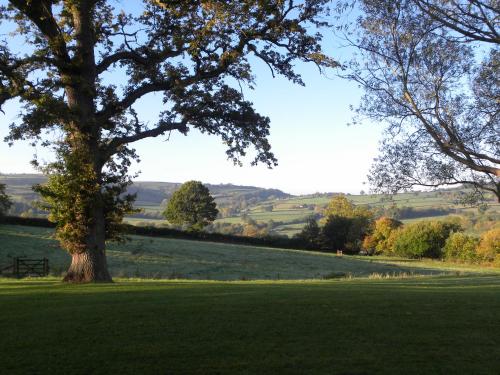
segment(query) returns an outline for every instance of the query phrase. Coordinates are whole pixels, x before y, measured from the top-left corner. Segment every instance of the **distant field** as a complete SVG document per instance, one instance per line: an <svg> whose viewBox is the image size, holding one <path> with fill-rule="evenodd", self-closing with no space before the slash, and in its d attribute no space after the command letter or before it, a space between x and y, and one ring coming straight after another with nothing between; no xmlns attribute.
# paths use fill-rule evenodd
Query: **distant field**
<svg viewBox="0 0 500 375"><path fill-rule="evenodd" d="M338 257L332 254L292 250L173 239L131 236L131 241L124 244L110 244L107 253L111 273L115 277L167 278L226 280L284 279L313 279L347 277L361 277L404 274L431 275L460 272L473 273L500 273L500 269L493 269L469 266L465 268L458 265L439 262L428 262L424 266L413 261L404 262L400 259L368 257ZM0 268L12 263L12 256L48 257L53 274L61 275L70 264L70 256L58 248L57 242L52 238L53 231L49 229L7 225L1 225L0 230L0 241L2 248L0 255Z"/></svg>
<svg viewBox="0 0 500 375"><path fill-rule="evenodd" d="M382 375L401 374L497 374L500 367L500 277L425 277L401 280L357 280L298 282L123 281L107 285L65 285L53 280L10 281L0 279L0 332L1 372L7 374L201 374L358 374Z"/></svg>
<svg viewBox="0 0 500 375"><path fill-rule="evenodd" d="M237 205L240 201L248 202L245 213L252 219L261 223L266 223L271 220L284 223L274 230L275 234L291 236L299 232L305 223L306 217L318 211L329 203L332 197L328 195L318 196L292 196L276 189L263 189L259 187L227 185L208 185L211 191L219 205ZM429 192L402 193L394 196L389 200L387 196L374 194L352 195L346 196L357 205L369 205L374 208L394 205L398 207L410 207L416 209L426 209L433 208L452 209L458 214L469 214L477 217L477 208L461 207L453 203L455 190L440 190ZM180 184L164 182L146 182L142 181L133 183L131 192L137 193L137 200L134 205L150 217L145 218L126 218L125 221L132 224L162 225L166 221L162 219L153 218L160 217L165 207L160 204L181 185ZM6 183L8 192L15 201L28 203L34 200L36 196L31 189L31 185L45 181L44 177L40 175L0 175L0 183ZM491 200L488 204L488 212L500 218L500 204ZM215 221L236 224L243 224L241 214ZM429 219L445 219L448 215L431 216L414 219L404 219L404 223ZM267 210L272 206L272 211Z"/></svg>
<svg viewBox="0 0 500 375"><path fill-rule="evenodd" d="M313 205L326 206L330 201L332 197L303 197L302 196L276 200L269 200L262 202L257 205L249 207L247 214L249 217L259 222L267 222L271 220L286 223L276 228L275 233L283 235L292 236L300 231L305 222L305 218L315 212L307 207L307 205ZM446 192L436 192L403 193L395 195L390 201L379 195L349 195L346 197L357 205L369 205L372 207L386 207L393 205L400 207L411 207L415 209L437 208L454 209L456 213L448 215L422 217L418 218L401 220L406 223L430 219L443 220L451 216L465 214L477 214L477 208L465 207L457 206ZM500 214L500 204L493 202L489 202L488 207L488 212L498 215ZM217 222L242 223L241 217L237 216L217 220ZM273 211L269 212L264 210L263 207L273 205ZM296 222L301 219L302 221Z"/></svg>

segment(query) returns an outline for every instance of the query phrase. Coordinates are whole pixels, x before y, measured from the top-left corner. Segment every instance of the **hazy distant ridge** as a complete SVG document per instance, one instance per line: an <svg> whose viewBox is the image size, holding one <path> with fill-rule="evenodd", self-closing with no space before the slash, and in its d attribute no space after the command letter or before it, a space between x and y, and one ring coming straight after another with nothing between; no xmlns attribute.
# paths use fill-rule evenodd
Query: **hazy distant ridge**
<svg viewBox="0 0 500 375"><path fill-rule="evenodd" d="M206 184L210 191L217 201L221 202L239 197L253 198L259 201L271 199L283 199L292 197L293 196L278 189L268 189L251 186L243 186L231 184ZM150 205L159 205L164 199L168 199L174 191L178 189L181 183L164 182L154 181L135 181L132 186L128 189L128 193L137 194L137 202L141 204ZM46 180L46 176L39 174L0 174L0 183L6 184L7 188L7 193L16 196L21 196L26 199L31 200L37 196L30 188L36 184L43 184Z"/></svg>

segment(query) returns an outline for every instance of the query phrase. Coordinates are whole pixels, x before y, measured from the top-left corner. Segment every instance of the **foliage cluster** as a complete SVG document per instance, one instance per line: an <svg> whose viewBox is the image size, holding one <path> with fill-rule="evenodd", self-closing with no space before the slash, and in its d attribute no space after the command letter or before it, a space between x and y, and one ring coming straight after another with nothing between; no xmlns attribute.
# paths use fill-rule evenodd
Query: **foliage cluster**
<svg viewBox="0 0 500 375"><path fill-rule="evenodd" d="M477 250L478 256L486 261L493 262L495 265L500 266L500 228L496 228L486 232L481 236L481 240L476 250Z"/></svg>
<svg viewBox="0 0 500 375"><path fill-rule="evenodd" d="M392 248L394 255L411 258L442 258L443 254L443 248L450 234L453 232L461 230L460 226L454 223L435 221L422 221L407 225L395 232L395 237Z"/></svg>
<svg viewBox="0 0 500 375"><path fill-rule="evenodd" d="M307 248L314 248L332 251L339 250L343 250L354 253L360 250L363 238L368 234L373 218L373 213L367 208L363 206L355 206L344 194L333 197L323 213L324 217L321 228L313 216L308 219L306 225L303 229L296 237L304 243Z"/></svg>
<svg viewBox="0 0 500 375"><path fill-rule="evenodd" d="M5 186L4 184L0 184L0 217L2 217L8 211L12 204L11 200L5 191Z"/></svg>
<svg viewBox="0 0 500 375"><path fill-rule="evenodd" d="M363 241L363 249L370 255L383 253L387 249L393 248L392 247L391 241L393 241L395 236L391 236L394 230L402 226L402 223L399 221L391 218L385 217L381 217L375 221L372 230L371 234L366 236Z"/></svg>
<svg viewBox="0 0 500 375"><path fill-rule="evenodd" d="M500 265L500 228L494 228L485 232L479 237L464 233L461 225L456 221L422 221L405 225L387 218L380 218L374 224L372 233L363 240L363 248L369 254L382 254L399 256L407 258L425 258L444 259L461 262L472 263L480 263Z"/></svg>
<svg viewBox="0 0 500 375"><path fill-rule="evenodd" d="M311 215L308 218L305 225L302 229L300 233L295 236L296 239L302 242L307 249L317 249L321 248L323 240L322 231L315 217Z"/></svg>
<svg viewBox="0 0 500 375"><path fill-rule="evenodd" d="M164 213L165 216L170 223L174 224L187 226L187 230L201 230L217 218L218 212L214 199L211 195L208 188L198 181L188 181L181 186L172 196L168 203Z"/></svg>
<svg viewBox="0 0 500 375"><path fill-rule="evenodd" d="M452 218L445 221L421 221L404 225L400 221L387 217L383 217L373 220L373 212L364 207L357 207L344 196L335 196L325 210L325 217L320 227L315 217L310 217L301 232L294 237L307 249L325 250L330 251L341 249L348 252L355 253L361 250L369 255L380 254L393 255L408 258L423 258L446 259L463 262L500 263L500 228L494 228L484 233L481 238L464 234L462 224L464 220L458 217Z"/></svg>
<svg viewBox="0 0 500 375"><path fill-rule="evenodd" d="M476 237L459 232L454 232L456 233L451 233L447 240L443 249L444 254L443 254L446 259L461 261L466 262L474 262L478 260L478 255L476 250L480 240Z"/></svg>
<svg viewBox="0 0 500 375"><path fill-rule="evenodd" d="M89 245L89 233L91 228L97 227L103 229L105 240L122 240L121 223L125 215L136 212L133 206L135 195L126 194L126 189L131 183L131 179L124 174L116 174L115 171L121 169L120 165L110 162L111 171L105 172L96 172L89 163L83 162L84 153L71 152L63 146L58 152L58 160L42 169L49 179L42 185L35 185L33 190L41 195L43 202L38 203L38 208L49 212L48 220L56 224L56 237L60 242L62 247L70 253L83 253ZM96 215L93 210L102 211L103 215Z"/></svg>

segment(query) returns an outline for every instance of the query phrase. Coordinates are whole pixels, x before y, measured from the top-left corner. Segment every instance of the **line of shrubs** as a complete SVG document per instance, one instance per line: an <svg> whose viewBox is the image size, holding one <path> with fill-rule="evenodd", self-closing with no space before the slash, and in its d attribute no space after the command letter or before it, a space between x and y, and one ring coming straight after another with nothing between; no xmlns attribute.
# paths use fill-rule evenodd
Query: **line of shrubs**
<svg viewBox="0 0 500 375"><path fill-rule="evenodd" d="M127 224L122 224L124 233L132 235L137 235L157 237L164 237L182 239L240 244L263 246L281 248L302 249L306 249L305 244L301 241L283 236L267 236L255 237L243 236L201 231L187 231L166 227L144 226L138 226ZM6 224L41 227L54 228L56 225L45 218L28 218L13 216L5 216L1 221Z"/></svg>
<svg viewBox="0 0 500 375"><path fill-rule="evenodd" d="M22 217L19 216L4 216L0 218L0 222L5 224L30 226L37 227L54 228L56 227L55 223L50 222L47 218Z"/></svg>
<svg viewBox="0 0 500 375"><path fill-rule="evenodd" d="M363 249L369 254L380 254L393 255L410 258L425 258L444 259L472 263L491 263L500 267L500 228L495 228L485 232L479 237L464 233L462 228L457 222L443 221L422 221L405 225L393 219L383 217L375 221L372 232L363 240Z"/></svg>
<svg viewBox="0 0 500 375"><path fill-rule="evenodd" d="M186 239L226 243L275 247L281 248L306 249L302 246L301 242L284 236L264 236L256 237L244 236L202 231L186 231L178 229L164 227L144 226L136 226L128 224L123 224L126 233L131 234L156 237L165 237L182 239Z"/></svg>

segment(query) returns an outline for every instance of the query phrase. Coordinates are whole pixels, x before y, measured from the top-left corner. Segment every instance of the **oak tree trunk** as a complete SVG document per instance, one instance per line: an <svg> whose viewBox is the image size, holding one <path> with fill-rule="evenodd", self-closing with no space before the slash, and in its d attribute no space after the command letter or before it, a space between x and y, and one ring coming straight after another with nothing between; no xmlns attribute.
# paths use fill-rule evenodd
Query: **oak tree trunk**
<svg viewBox="0 0 500 375"><path fill-rule="evenodd" d="M112 279L108 271L106 258L104 250L100 249L89 249L82 253L76 253L72 255L72 261L68 271L63 281L76 283L97 282L112 282Z"/></svg>
<svg viewBox="0 0 500 375"><path fill-rule="evenodd" d="M113 282L108 269L105 251L106 223L103 198L101 193L102 183L102 171L105 161L102 157L99 145L101 136L100 129L95 119L96 77L96 71L94 50L95 38L92 23L92 15L93 9L92 2L75 2L71 9L74 21L76 47L73 62L76 68L76 74L71 70L63 79L70 84L65 89L68 100L68 105L75 114L69 135L68 142L71 146L72 152L81 156L81 163L90 166L93 173L90 178L88 186L98 186L97 190L88 191L83 193L87 199L81 199L79 204L83 204L83 215L77 217L78 225L84 232L83 237L77 247L83 249L72 253L72 263L63 281L70 282Z"/></svg>
<svg viewBox="0 0 500 375"><path fill-rule="evenodd" d="M72 253L72 262L63 281L70 282L80 283L87 282L113 282L108 269L105 250L105 216L101 196L98 192L92 207L89 207L91 218L91 226L83 226L86 228L85 241L83 245L84 251Z"/></svg>

